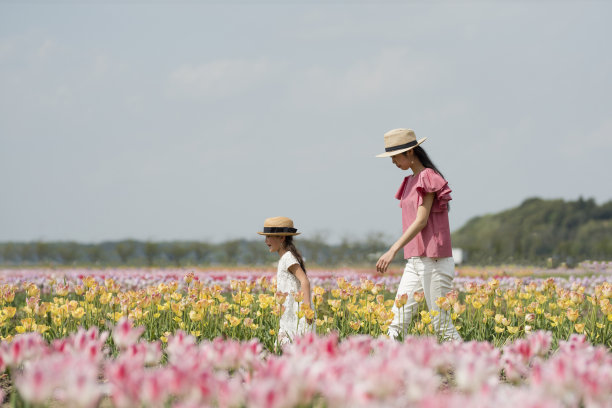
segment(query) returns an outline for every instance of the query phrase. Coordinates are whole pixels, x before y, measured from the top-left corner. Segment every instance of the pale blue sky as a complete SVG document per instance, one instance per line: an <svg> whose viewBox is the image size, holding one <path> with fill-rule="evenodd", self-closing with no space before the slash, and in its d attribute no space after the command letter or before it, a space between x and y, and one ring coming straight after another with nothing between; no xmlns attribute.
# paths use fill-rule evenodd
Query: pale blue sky
<svg viewBox="0 0 612 408"><path fill-rule="evenodd" d="M513 207L528 197L563 198L594 197L599 204L612 199L612 95L611 2L418 2L402 3L325 2L132 2L128 4L95 2L0 2L0 240L74 240L90 242L128 238L155 240L253 238L267 216L291 216L306 238L320 232L333 241L346 236L358 239L378 230L393 238L401 233L401 216L394 195L404 176L388 159L374 159L383 149L383 134L394 127L412 127L419 137L429 137L424 146L449 181L453 192L450 228L457 229L472 217Z"/></svg>

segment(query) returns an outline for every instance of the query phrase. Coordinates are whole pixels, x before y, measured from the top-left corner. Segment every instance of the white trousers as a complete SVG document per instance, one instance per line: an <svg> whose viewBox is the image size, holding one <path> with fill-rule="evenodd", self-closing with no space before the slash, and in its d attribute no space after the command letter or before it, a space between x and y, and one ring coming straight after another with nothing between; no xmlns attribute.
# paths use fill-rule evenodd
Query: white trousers
<svg viewBox="0 0 612 408"><path fill-rule="evenodd" d="M387 334L392 338L397 337L401 331L405 338L407 329L412 319L412 315L418 310L419 305L414 298L414 292L424 291L425 300L429 310L435 310L439 312L432 320L435 333L446 340L457 340L462 338L456 330L449 313L442 310L435 303L438 298L444 296L451 290L455 272L453 257L443 258L411 257L407 261L397 292L396 299L404 294L408 294L408 300L404 307L400 308L393 306L394 317Z"/></svg>

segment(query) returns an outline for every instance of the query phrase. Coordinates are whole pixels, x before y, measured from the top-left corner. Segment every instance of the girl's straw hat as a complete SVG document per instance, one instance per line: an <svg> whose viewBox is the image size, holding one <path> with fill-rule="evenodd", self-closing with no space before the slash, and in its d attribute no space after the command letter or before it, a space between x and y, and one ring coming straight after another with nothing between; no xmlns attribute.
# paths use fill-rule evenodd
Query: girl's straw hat
<svg viewBox="0 0 612 408"><path fill-rule="evenodd" d="M390 157L410 150L424 142L427 138L423 138L417 141L415 133L412 129L393 129L384 134L385 152L376 156L377 157Z"/></svg>
<svg viewBox="0 0 612 408"><path fill-rule="evenodd" d="M261 235L280 236L290 236L299 235L296 228L295 228L292 220L286 217L273 217L265 220L264 225L263 232L257 232Z"/></svg>

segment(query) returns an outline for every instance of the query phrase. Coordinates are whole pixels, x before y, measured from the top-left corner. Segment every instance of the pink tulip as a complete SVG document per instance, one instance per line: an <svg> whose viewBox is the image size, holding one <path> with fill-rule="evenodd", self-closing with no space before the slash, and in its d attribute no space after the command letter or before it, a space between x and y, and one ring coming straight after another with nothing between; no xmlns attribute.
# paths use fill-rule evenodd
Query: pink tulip
<svg viewBox="0 0 612 408"><path fill-rule="evenodd" d="M115 327L112 332L112 337L115 344L118 348L126 348L136 343L142 334L144 332L145 328L141 326L141 327L134 328L131 320L127 318L123 317L119 321Z"/></svg>
<svg viewBox="0 0 612 408"><path fill-rule="evenodd" d="M169 388L165 385L168 378L168 374L166 370L160 369L162 370L157 370L148 372L143 376L143 380L138 394L139 398L139 403L149 407L162 407L170 395Z"/></svg>
<svg viewBox="0 0 612 408"><path fill-rule="evenodd" d="M15 385L21 396L26 402L34 404L42 404L52 397L55 386L56 372L52 368L45 364L35 364L15 378Z"/></svg>
<svg viewBox="0 0 612 408"><path fill-rule="evenodd" d="M60 364L63 364L62 371L63 373L60 386L60 390L57 394L57 399L67 406L87 408L97 407L99 401L102 396L102 387L98 380L99 370L98 365L94 363L86 357L82 359L67 356Z"/></svg>
<svg viewBox="0 0 612 408"><path fill-rule="evenodd" d="M161 341L156 341L151 343L145 342L139 342L128 347L122 352L122 354L136 360L141 361L143 365L155 365L159 363L162 357Z"/></svg>
<svg viewBox="0 0 612 408"><path fill-rule="evenodd" d="M108 381L110 395L113 402L116 407L130 407L138 405L140 389L142 384L145 373L141 361L120 355L117 360L107 363L105 370L105 375Z"/></svg>
<svg viewBox="0 0 612 408"><path fill-rule="evenodd" d="M183 358L182 356L187 353L194 356L197 354L197 347L195 337L188 335L182 330L178 330L174 335L169 337L166 350L168 357L170 363L180 363ZM181 362L185 364L185 361Z"/></svg>
<svg viewBox="0 0 612 408"><path fill-rule="evenodd" d="M18 334L10 343L2 342L0 345L0 354L3 364L9 367L16 367L20 365L25 361L31 360L43 355L48 352L46 344L39 333L35 332L29 332L31 333Z"/></svg>

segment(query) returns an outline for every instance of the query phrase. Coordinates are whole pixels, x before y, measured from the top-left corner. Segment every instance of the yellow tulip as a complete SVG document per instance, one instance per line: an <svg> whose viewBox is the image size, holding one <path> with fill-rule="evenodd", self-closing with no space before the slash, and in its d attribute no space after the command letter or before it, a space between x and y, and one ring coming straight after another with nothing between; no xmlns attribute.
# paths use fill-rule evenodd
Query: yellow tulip
<svg viewBox="0 0 612 408"><path fill-rule="evenodd" d="M95 289L96 288L90 288L85 294L85 300L88 302L93 302L97 293Z"/></svg>
<svg viewBox="0 0 612 408"><path fill-rule="evenodd" d="M77 309L73 310L71 314L72 314L73 318L79 320L84 316L85 312L84 308L82 307L78 307Z"/></svg>
<svg viewBox="0 0 612 408"><path fill-rule="evenodd" d="M576 321L578 319L579 315L579 311L571 308L568 308L566 312L567 318L572 322Z"/></svg>
<svg viewBox="0 0 612 408"><path fill-rule="evenodd" d="M27 296L32 297L39 297L40 295L40 290L35 284L31 283L29 283L27 288L26 291Z"/></svg>
<svg viewBox="0 0 612 408"><path fill-rule="evenodd" d="M421 311L421 320L424 324L428 324L431 323L432 319L430 314L426 311Z"/></svg>
<svg viewBox="0 0 612 408"><path fill-rule="evenodd" d="M399 309L401 309L407 302L408 298L408 294L406 293L405 293L395 299L395 306Z"/></svg>
<svg viewBox="0 0 612 408"><path fill-rule="evenodd" d="M104 305L109 303L112 297L112 293L108 292L106 292L102 294L99 299L100 303Z"/></svg>
<svg viewBox="0 0 612 408"><path fill-rule="evenodd" d="M361 322L357 321L351 321L349 324L352 330L357 331L361 326Z"/></svg>
<svg viewBox="0 0 612 408"><path fill-rule="evenodd" d="M98 285L97 284L95 280L92 276L88 276L83 279L83 282L86 288L91 288Z"/></svg>
<svg viewBox="0 0 612 408"><path fill-rule="evenodd" d="M42 334L49 330L50 327L45 325L37 325L36 330L38 332Z"/></svg>
<svg viewBox="0 0 612 408"><path fill-rule="evenodd" d="M361 288L365 291L370 291L372 290L374 286L374 282L370 281L372 280L364 279L361 283Z"/></svg>
<svg viewBox="0 0 612 408"><path fill-rule="evenodd" d="M302 303L304 298L303 292L299 291L293 294L294 300L298 303Z"/></svg>
<svg viewBox="0 0 612 408"><path fill-rule="evenodd" d="M13 340L13 336L11 335L7 335L6 337L0 336L0 341L8 343L11 343Z"/></svg>
<svg viewBox="0 0 612 408"><path fill-rule="evenodd" d="M453 305L453 309L456 314L460 315L464 313L466 309L466 306L457 302Z"/></svg>
<svg viewBox="0 0 612 408"><path fill-rule="evenodd" d="M441 297L437 299L436 298L435 304L442 310L447 311L450 309L451 305L446 297Z"/></svg>
<svg viewBox="0 0 612 408"><path fill-rule="evenodd" d="M16 312L16 308L14 307L6 307L2 310L5 319L8 319L13 318Z"/></svg>

